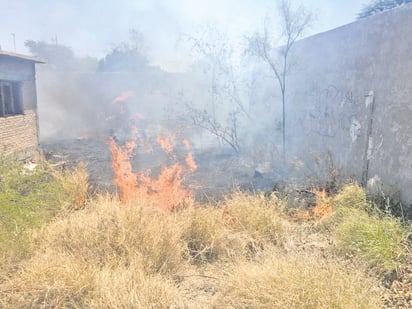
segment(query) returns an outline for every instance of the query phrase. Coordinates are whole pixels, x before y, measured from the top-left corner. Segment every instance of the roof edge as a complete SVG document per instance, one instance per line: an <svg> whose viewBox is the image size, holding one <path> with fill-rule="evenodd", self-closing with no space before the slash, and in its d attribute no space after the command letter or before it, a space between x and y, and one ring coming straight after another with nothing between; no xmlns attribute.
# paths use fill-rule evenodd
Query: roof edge
<svg viewBox="0 0 412 309"><path fill-rule="evenodd" d="M41 63L45 64L47 62L43 60L35 57L21 54L18 53L1 50L0 51L0 56L4 56L16 58L29 61L36 63Z"/></svg>

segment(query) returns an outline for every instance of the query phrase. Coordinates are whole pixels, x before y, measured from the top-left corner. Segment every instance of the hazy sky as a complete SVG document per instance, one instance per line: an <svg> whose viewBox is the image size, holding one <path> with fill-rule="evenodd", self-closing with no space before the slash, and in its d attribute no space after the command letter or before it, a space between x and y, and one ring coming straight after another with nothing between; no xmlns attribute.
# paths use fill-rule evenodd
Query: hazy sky
<svg viewBox="0 0 412 309"><path fill-rule="evenodd" d="M176 48L176 43L180 33L192 33L202 24L211 24L225 32L231 37L238 37L253 32L262 27L264 17L275 16L276 0L270 0L12 0L0 0L1 10L0 44L2 49L14 51L13 33L17 52L28 53L24 46L24 41L29 39L51 41L57 37L59 43L71 46L78 55L87 55L101 57L116 43L127 40L129 29L138 29L143 32L152 62L170 70L179 69L183 64L182 55ZM361 8L369 0L294 0L295 4L303 3L317 16L316 21L308 33L313 34L331 29L353 21Z"/></svg>

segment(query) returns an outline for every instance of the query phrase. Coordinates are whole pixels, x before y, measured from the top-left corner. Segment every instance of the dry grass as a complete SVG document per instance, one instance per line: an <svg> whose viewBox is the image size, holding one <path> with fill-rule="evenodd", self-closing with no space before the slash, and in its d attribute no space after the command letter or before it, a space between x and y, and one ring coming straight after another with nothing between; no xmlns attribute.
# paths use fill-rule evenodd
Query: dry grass
<svg viewBox="0 0 412 309"><path fill-rule="evenodd" d="M134 308L167 308L173 306L180 306L182 302L173 281L166 276L159 274L147 274L140 260L136 258L128 266L112 265L101 266L91 263L86 263L75 257L54 251L49 251L33 258L25 268L18 281L2 290L4 296L0 302L1 307L24 308Z"/></svg>
<svg viewBox="0 0 412 309"><path fill-rule="evenodd" d="M57 251L66 252L85 262L103 266L108 265L127 265L135 258L141 259L145 269L149 273L173 273L181 266L183 249L180 240L179 232L176 228L171 216L159 210L136 203L124 205L109 196L102 196L83 210L74 213L66 218L62 218L40 230L35 238L40 248L53 248Z"/></svg>
<svg viewBox="0 0 412 309"><path fill-rule="evenodd" d="M380 303L376 288L377 282L365 275L362 271L351 268L337 260L321 258L317 256L289 255L284 255L273 253L260 261L248 262L242 262L232 267L229 271L220 294L216 302L216 307L233 308L352 308L380 308Z"/></svg>
<svg viewBox="0 0 412 309"><path fill-rule="evenodd" d="M173 281L165 277L158 274L146 275L140 268L138 264L133 264L128 267L114 269L106 268L99 270L95 277L93 294L87 307L94 308L183 308L184 306L178 290Z"/></svg>
<svg viewBox="0 0 412 309"><path fill-rule="evenodd" d="M252 238L257 246L260 247L265 243L280 244L286 239L284 238L287 228L286 221L282 218L280 208L282 203L275 197L267 198L262 194L254 195L240 192L236 192L224 200L223 208L230 227L233 231L248 233Z"/></svg>
<svg viewBox="0 0 412 309"><path fill-rule="evenodd" d="M53 250L47 250L46 252L38 253L31 259L25 263L20 273L15 275L8 283L3 284L0 288L3 295L0 300L0 307L5 308L80 308L85 306L85 301L89 292L90 293L93 280L93 269L90 264L86 264L75 258L62 252L57 252Z"/></svg>
<svg viewBox="0 0 412 309"><path fill-rule="evenodd" d="M379 308L380 304L377 289L379 282L369 276L360 261L334 257L332 245L352 254L362 252L367 245L375 241L365 230L379 229L384 235L395 226L381 218L372 216L361 207L349 208L348 204L362 205L363 201L362 193L357 190L343 191L337 200L342 202L335 213L321 221L320 225L327 227L328 233L320 233L304 224L289 221L282 215L282 200L237 192L222 201L220 207L193 207L167 212L136 202L124 204L112 196L102 195L88 201L83 208L56 218L32 233L32 255L16 266L15 271L0 277L0 307L13 308L200 308ZM357 247L345 247L351 240L356 242ZM359 219L364 225L356 227L354 219ZM386 241L391 244L396 237L389 236ZM340 234L347 236L347 240L339 239Z"/></svg>
<svg viewBox="0 0 412 309"><path fill-rule="evenodd" d="M221 212L216 209L210 208L192 207L179 212L177 220L181 223L182 233L182 241L186 244L188 256L192 258L194 262L210 262L216 260L223 255L225 255L228 243L227 238L229 232L226 227Z"/></svg>
<svg viewBox="0 0 412 309"><path fill-rule="evenodd" d="M106 307L119 308L117 307L129 308L131 303L140 304L136 307L147 307L151 302L162 308L164 304L174 304L178 302L169 279L186 264L183 259L184 250L180 239L180 235L172 216L153 208L136 204L124 205L106 195L92 203L85 209L72 213L68 217L59 219L45 226L33 235L33 240L36 254L24 264L20 273L11 278L9 283L2 287L5 297L1 299L0 305L10 304L14 307L71 307L80 308L89 307L102 308L102 301L106 302Z"/></svg>
<svg viewBox="0 0 412 309"><path fill-rule="evenodd" d="M57 181L61 188L61 194L60 201L63 207L69 210L76 210L80 209L84 207L87 201L89 194L90 187L88 182L89 176L84 163L80 162L76 168L68 170L54 171L53 176Z"/></svg>
<svg viewBox="0 0 412 309"><path fill-rule="evenodd" d="M352 184L347 184L343 186L339 193L334 197L333 202L336 208L350 208L355 209L366 210L369 208L369 204L367 200L365 190L355 183L350 183Z"/></svg>

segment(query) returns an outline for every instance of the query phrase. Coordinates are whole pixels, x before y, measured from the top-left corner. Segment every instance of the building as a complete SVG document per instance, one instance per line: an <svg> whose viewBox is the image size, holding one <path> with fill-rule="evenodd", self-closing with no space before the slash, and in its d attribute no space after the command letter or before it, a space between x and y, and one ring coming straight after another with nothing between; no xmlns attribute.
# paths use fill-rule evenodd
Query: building
<svg viewBox="0 0 412 309"><path fill-rule="evenodd" d="M0 157L8 157L13 156L20 160L30 160L36 158L39 153L39 140L36 91L35 68L35 63L45 63L42 61L32 57L0 50Z"/></svg>

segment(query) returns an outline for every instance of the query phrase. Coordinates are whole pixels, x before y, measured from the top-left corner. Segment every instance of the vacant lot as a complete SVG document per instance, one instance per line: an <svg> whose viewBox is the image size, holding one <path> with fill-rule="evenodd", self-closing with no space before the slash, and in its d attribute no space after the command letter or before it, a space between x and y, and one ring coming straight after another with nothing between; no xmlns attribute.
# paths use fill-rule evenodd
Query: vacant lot
<svg viewBox="0 0 412 309"><path fill-rule="evenodd" d="M72 170L57 171L45 163L34 169L18 166L1 170L0 194L1 240L0 306L6 308L218 308L407 308L412 306L411 246L408 240L411 224L381 211L367 197L363 189L355 184L346 184L335 195L313 189L317 203L306 208L292 207L285 192L275 192L271 195L245 193L236 191L213 203L183 205L171 211L164 211L146 199L121 203L116 195L90 193L85 167L81 165Z"/></svg>

